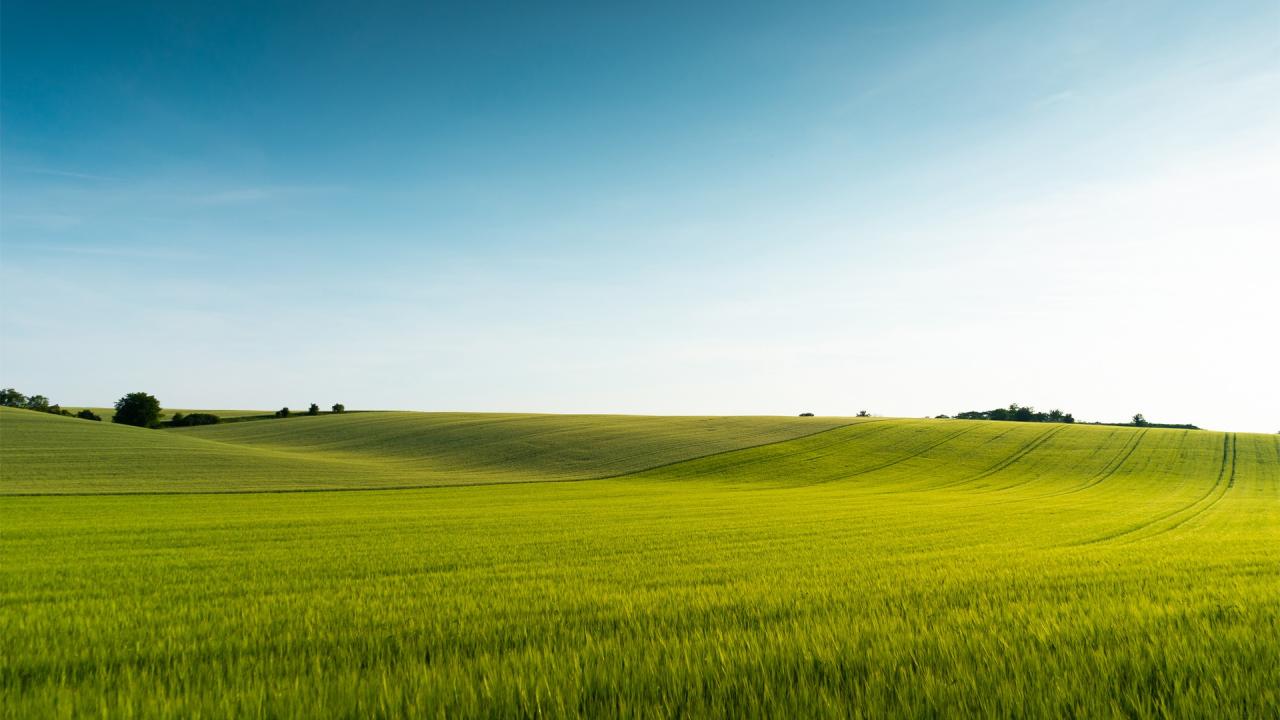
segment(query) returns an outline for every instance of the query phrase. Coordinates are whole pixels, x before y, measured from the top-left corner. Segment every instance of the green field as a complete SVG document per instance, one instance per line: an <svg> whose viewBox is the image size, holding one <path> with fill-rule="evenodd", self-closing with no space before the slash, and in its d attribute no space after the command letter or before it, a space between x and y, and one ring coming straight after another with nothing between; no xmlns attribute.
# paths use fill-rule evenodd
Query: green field
<svg viewBox="0 0 1280 720"><path fill-rule="evenodd" d="M5 717L73 717L695 716L1280 717L1280 437L1240 433L942 420L573 416L362 413L152 431L0 409L0 638L0 712Z"/></svg>

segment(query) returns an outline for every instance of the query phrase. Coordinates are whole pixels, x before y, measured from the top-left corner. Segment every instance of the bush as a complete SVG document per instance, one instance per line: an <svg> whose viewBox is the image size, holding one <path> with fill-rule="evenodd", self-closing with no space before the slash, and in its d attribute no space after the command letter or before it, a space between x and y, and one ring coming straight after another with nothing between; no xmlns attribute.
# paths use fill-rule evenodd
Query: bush
<svg viewBox="0 0 1280 720"><path fill-rule="evenodd" d="M320 409L318 405L313 402L309 407L307 415L314 416L320 414Z"/></svg>
<svg viewBox="0 0 1280 720"><path fill-rule="evenodd" d="M799 414L799 417L813 417L815 413L809 412L804 412Z"/></svg>
<svg viewBox="0 0 1280 720"><path fill-rule="evenodd" d="M101 421L101 417L90 410L86 408L79 411L75 416L76 417L82 419L94 421Z"/></svg>
<svg viewBox="0 0 1280 720"><path fill-rule="evenodd" d="M275 413L275 417L280 418L288 418L290 415L290 409L286 406L280 410Z"/></svg>
<svg viewBox="0 0 1280 720"><path fill-rule="evenodd" d="M144 392L135 392L127 395L119 400L115 405L116 412L112 419L113 423L140 427L153 428L160 427L161 407L157 398Z"/></svg>
<svg viewBox="0 0 1280 720"><path fill-rule="evenodd" d="M338 414L345 412L345 407L342 403L337 403L332 406L332 412Z"/></svg>
<svg viewBox="0 0 1280 720"><path fill-rule="evenodd" d="M219 416L209 413L192 413L186 416L178 412L168 424L173 427L185 427L217 424L221 421Z"/></svg>

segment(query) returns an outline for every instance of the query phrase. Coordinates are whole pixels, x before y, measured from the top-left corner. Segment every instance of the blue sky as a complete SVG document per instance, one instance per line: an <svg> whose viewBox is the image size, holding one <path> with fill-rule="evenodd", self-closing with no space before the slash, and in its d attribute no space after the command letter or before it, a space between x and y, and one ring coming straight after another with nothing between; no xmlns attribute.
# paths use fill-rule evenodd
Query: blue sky
<svg viewBox="0 0 1280 720"><path fill-rule="evenodd" d="M1275 277L1280 264L1280 7L1273 2L867 3L602 6L598 4L246 3L4 3L0 167L0 383L70 404L103 404L141 388L173 407L275 407L338 402L362 408L616 412L923 415L1016 403L1063 407L1086 419L1118 420L1140 411L1155 420L1269 432L1280 430Z"/></svg>

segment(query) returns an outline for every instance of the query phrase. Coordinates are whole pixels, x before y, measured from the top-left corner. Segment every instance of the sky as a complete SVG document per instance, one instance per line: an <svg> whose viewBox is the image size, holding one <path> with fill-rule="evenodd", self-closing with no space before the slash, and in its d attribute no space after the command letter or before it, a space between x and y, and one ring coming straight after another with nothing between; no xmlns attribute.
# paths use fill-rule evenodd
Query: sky
<svg viewBox="0 0 1280 720"><path fill-rule="evenodd" d="M1019 404L1072 411L1079 420L1183 422L1236 431L1280 432L1280 3L1265 1L738 3L171 3L5 0L0 24L0 384L71 406L108 405L129 391L151 391L168 407L268 409L340 402L353 409L710 414L931 415Z"/></svg>

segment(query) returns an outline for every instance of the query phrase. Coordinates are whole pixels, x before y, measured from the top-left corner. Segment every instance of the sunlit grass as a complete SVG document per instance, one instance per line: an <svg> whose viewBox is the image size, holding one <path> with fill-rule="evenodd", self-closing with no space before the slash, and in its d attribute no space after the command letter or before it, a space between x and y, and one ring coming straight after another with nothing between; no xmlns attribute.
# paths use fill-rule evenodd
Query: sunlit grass
<svg viewBox="0 0 1280 720"><path fill-rule="evenodd" d="M610 480L348 493L3 498L0 692L4 717L108 715L255 717L296 716L881 716L1274 717L1280 703L1280 438L1257 435L989 423L880 420L785 442L723 453ZM6 483L12 472L5 438Z"/></svg>

